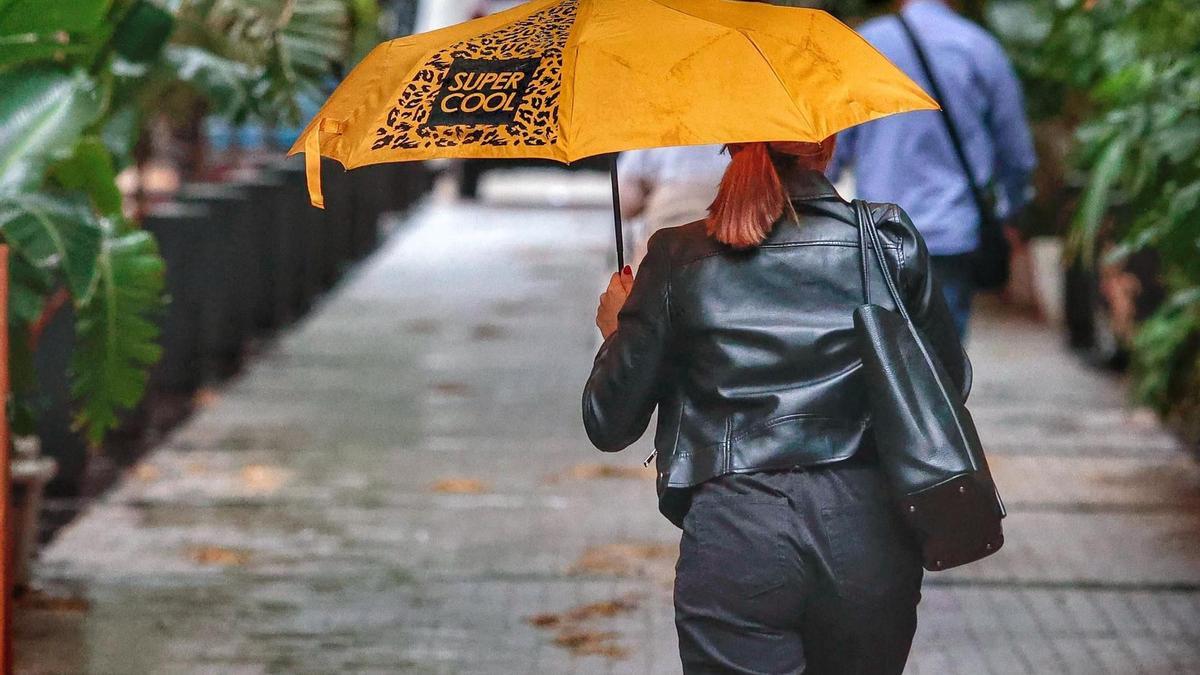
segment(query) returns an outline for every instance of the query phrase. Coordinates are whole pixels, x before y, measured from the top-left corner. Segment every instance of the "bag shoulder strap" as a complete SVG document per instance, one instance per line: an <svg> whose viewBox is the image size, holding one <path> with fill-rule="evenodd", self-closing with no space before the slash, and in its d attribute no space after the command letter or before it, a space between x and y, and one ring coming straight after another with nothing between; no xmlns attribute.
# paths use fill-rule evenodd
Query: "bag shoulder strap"
<svg viewBox="0 0 1200 675"><path fill-rule="evenodd" d="M953 149L971 189L972 196L983 223L989 223L995 219L995 215L988 203L984 190L973 174L961 135L953 119L948 99L945 95L932 68L927 54L911 25L900 12L895 15L914 51L919 65L930 86L931 91L940 106L939 112L949 136Z"/></svg>
<svg viewBox="0 0 1200 675"><path fill-rule="evenodd" d="M899 313L907 323L912 324L903 298L899 292L896 282L885 260L882 242L868 203L860 199L855 199L852 204L855 210L860 237L861 269L865 304L871 304L870 293L870 282L867 259L869 255L868 249L873 249L885 283Z"/></svg>

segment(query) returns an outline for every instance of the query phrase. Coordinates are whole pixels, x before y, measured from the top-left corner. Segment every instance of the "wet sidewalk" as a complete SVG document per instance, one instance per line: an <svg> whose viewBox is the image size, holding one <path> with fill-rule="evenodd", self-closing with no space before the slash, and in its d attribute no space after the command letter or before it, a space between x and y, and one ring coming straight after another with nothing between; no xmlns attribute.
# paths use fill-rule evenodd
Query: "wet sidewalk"
<svg viewBox="0 0 1200 675"><path fill-rule="evenodd" d="M504 202L473 205L434 201L415 213L392 240L303 324L139 465L111 493L60 534L42 556L40 581L50 594L87 600L22 611L17 634L18 665L24 673L678 673L669 589L678 533L656 513L652 475L641 468L648 441L614 457L592 451L580 427L579 397L598 339L593 323L595 299L606 280L611 232L603 184L577 174L509 183ZM1190 673L1200 667L1200 470L1149 417L1128 411L1119 381L1077 365L1053 330L991 311L980 316L971 348L978 378L971 404L1009 509L1006 548L981 564L929 577L909 674ZM571 206L574 193L596 198Z"/></svg>

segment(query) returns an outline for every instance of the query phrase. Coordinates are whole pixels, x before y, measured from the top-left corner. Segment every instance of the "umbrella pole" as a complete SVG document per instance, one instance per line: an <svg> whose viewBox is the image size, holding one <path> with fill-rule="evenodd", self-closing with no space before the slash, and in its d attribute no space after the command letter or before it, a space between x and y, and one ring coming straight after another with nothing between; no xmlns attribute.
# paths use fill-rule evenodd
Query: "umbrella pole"
<svg viewBox="0 0 1200 675"><path fill-rule="evenodd" d="M610 172L614 218L615 244L616 248L618 273L622 271L624 267L623 232L617 164L618 153L611 153L610 158Z"/></svg>

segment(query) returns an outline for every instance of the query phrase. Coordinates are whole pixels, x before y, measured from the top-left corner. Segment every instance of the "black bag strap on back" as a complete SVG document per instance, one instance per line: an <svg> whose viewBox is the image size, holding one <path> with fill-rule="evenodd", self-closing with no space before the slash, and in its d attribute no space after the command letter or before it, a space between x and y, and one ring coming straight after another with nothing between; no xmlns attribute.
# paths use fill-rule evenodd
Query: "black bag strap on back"
<svg viewBox="0 0 1200 675"><path fill-rule="evenodd" d="M931 91L940 106L939 112L949 136L955 154L969 183L972 195L981 219L981 227L990 228L997 225L997 218L984 188L978 182L973 174L961 135L953 119L948 100L935 75L926 52L911 25L899 12L896 17L914 50L918 62L930 86Z"/></svg>
<svg viewBox="0 0 1200 675"><path fill-rule="evenodd" d="M870 255L869 251L873 250L886 286L899 314L907 324L916 329L909 315L905 303L885 258L882 240L870 211L870 205L865 201L855 199L852 204L855 210L857 224L859 229L864 298L864 304L871 304L869 268L868 259Z"/></svg>

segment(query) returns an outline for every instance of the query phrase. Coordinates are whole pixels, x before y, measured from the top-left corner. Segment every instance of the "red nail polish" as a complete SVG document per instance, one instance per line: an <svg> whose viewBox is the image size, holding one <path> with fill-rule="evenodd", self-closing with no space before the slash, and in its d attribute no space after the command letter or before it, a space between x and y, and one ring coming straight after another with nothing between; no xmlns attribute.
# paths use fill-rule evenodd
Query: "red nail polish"
<svg viewBox="0 0 1200 675"><path fill-rule="evenodd" d="M623 269L623 274L628 275L632 275L632 270L630 265L626 265Z"/></svg>

